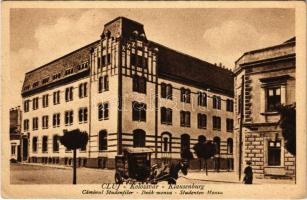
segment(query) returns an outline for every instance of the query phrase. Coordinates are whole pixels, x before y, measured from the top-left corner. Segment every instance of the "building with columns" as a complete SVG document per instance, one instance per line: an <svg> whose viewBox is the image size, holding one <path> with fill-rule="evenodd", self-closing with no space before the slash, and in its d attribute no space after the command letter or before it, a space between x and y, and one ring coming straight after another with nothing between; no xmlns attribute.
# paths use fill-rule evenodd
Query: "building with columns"
<svg viewBox="0 0 307 200"><path fill-rule="evenodd" d="M31 162L61 164L71 165L72 151L59 144L58 137L62 135L64 130L72 130L77 128L88 133L90 138L87 147L78 152L79 165L83 166L103 168L114 168L114 158L127 147L148 147L152 149L156 161L161 159L172 160L180 159L180 152L187 148L192 150L199 137L211 140L216 144L218 153L213 161L209 163L210 167L233 170L233 73L229 70L174 50L152 41L147 38L142 24L123 17L119 17L105 24L100 39L90 44L38 68L26 73L22 90L23 104L23 148L28 150L27 160ZM191 167L196 166L196 162L192 162Z"/></svg>
<svg viewBox="0 0 307 200"><path fill-rule="evenodd" d="M240 158L236 164L237 171L242 173L247 161L251 161L255 178L269 178L273 177L288 178L293 178L295 175L295 156L291 155L285 148L285 142L280 127L277 125L280 119L280 115L277 109L279 105L291 105L295 104L295 71L296 65L295 42L295 38L291 38L283 43L273 46L244 53L236 62L235 71L234 87L235 99L235 142L237 147L236 153Z"/></svg>

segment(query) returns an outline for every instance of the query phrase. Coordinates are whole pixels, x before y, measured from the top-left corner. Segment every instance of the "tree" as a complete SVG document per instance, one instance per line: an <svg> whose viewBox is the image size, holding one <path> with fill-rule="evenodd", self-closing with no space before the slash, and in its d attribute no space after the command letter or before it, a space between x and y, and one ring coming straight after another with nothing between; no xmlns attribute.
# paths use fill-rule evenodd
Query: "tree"
<svg viewBox="0 0 307 200"><path fill-rule="evenodd" d="M199 166L201 170L202 168L202 160L204 156L203 153L204 155L204 151L202 150L206 147L204 147L206 139L204 135L203 137L202 135L198 137L198 143L195 144L193 148L194 151L196 155L199 160Z"/></svg>
<svg viewBox="0 0 307 200"><path fill-rule="evenodd" d="M279 106L278 110L280 114L280 119L278 123L279 126L282 130L282 134L284 138L285 142L285 147L291 154L295 156L296 154L296 105L294 104L290 105L283 105Z"/></svg>
<svg viewBox="0 0 307 200"><path fill-rule="evenodd" d="M216 153L216 148L214 144L210 141L205 142L201 143L200 140L193 148L198 158L203 158L205 162L206 175L208 175L208 173L207 160L214 156Z"/></svg>
<svg viewBox="0 0 307 200"><path fill-rule="evenodd" d="M78 129L75 129L70 131L64 130L64 135L60 137L60 141L62 145L63 145L68 149L72 149L73 151L73 184L76 184L76 178L77 180L76 173L76 151L77 149L86 147L86 146L88 142L88 135L86 132L82 132Z"/></svg>
<svg viewBox="0 0 307 200"><path fill-rule="evenodd" d="M188 163L193 159L193 155L189 148L184 148L183 150L182 148L181 154L181 158L184 160L188 161Z"/></svg>

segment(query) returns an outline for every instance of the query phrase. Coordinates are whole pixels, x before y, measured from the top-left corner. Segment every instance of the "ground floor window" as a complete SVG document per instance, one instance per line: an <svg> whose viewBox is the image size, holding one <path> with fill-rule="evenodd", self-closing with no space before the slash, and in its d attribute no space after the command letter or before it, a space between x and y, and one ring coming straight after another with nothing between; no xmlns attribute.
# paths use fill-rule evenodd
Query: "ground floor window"
<svg viewBox="0 0 307 200"><path fill-rule="evenodd" d="M11 147L11 155L16 155L16 144L12 144Z"/></svg>
<svg viewBox="0 0 307 200"><path fill-rule="evenodd" d="M269 141L268 144L268 165L271 166L279 166L281 163L281 141L279 140L275 140L277 141Z"/></svg>
<svg viewBox="0 0 307 200"><path fill-rule="evenodd" d="M99 151L102 151L107 150L107 132L105 130L101 130L99 133Z"/></svg>
<svg viewBox="0 0 307 200"><path fill-rule="evenodd" d="M182 152L187 149L190 149L190 136L188 134L185 134L181 135L181 152Z"/></svg>
<svg viewBox="0 0 307 200"><path fill-rule="evenodd" d="M53 152L58 152L59 150L59 139L58 135L54 135L53 138Z"/></svg>
<svg viewBox="0 0 307 200"><path fill-rule="evenodd" d="M47 136L43 136L42 141L42 152L47 152L48 150L48 137Z"/></svg>
<svg viewBox="0 0 307 200"><path fill-rule="evenodd" d="M146 135L145 131L138 129L136 130L134 130L133 133L133 147L145 147L145 139Z"/></svg>
<svg viewBox="0 0 307 200"><path fill-rule="evenodd" d="M162 152L171 152L171 134L167 132L163 132L165 133L162 133L161 138L162 142L161 140L162 148Z"/></svg>
<svg viewBox="0 0 307 200"><path fill-rule="evenodd" d="M227 141L227 153L229 154L233 154L233 139L232 138L228 138Z"/></svg>
<svg viewBox="0 0 307 200"><path fill-rule="evenodd" d="M32 152L37 152L37 137L33 137L32 140Z"/></svg>
<svg viewBox="0 0 307 200"><path fill-rule="evenodd" d="M220 154L220 143L221 141L219 137L214 137L213 142L216 148L216 154Z"/></svg>

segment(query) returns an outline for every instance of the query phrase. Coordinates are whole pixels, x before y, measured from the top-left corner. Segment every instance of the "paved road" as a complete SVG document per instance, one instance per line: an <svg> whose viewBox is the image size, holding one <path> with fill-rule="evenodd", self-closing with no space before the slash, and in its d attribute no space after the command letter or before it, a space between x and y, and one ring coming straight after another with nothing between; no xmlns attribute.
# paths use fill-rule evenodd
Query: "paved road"
<svg viewBox="0 0 307 200"><path fill-rule="evenodd" d="M37 166L17 164L11 164L11 170L10 168L11 174L10 178L12 184L72 184L72 168L56 168L45 166ZM77 168L77 184L98 184L114 182L114 170L106 170L83 168Z"/></svg>

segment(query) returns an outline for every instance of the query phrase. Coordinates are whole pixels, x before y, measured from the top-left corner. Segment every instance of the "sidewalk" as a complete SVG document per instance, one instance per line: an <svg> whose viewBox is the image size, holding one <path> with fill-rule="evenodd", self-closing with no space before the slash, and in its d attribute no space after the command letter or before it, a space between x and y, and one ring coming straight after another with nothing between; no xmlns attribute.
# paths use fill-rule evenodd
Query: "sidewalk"
<svg viewBox="0 0 307 200"><path fill-rule="evenodd" d="M223 183L228 184L226 183L237 184L243 184L242 182L243 176L239 182L238 174L235 172L222 172L208 171L208 175L206 175L205 171L200 171L192 170L194 171L189 171L189 172L185 177L183 174L179 174L181 180L182 179L186 179L192 182L207 183L209 182L213 184L216 183ZM281 179L273 179L269 178L261 179L254 178L253 183L254 184L295 184L295 180Z"/></svg>

